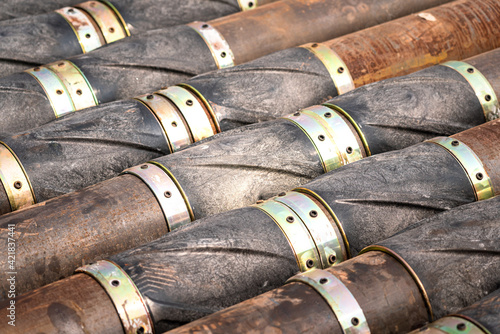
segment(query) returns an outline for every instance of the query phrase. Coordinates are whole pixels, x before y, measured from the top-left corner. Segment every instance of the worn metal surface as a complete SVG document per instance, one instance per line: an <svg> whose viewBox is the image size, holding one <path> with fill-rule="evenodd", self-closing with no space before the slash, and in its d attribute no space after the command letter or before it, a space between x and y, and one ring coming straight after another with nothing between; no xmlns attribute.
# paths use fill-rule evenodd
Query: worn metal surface
<svg viewBox="0 0 500 334"><path fill-rule="evenodd" d="M44 287L28 295L16 297L16 318L15 327L8 325L6 321L0 324L0 331L4 334L8 334L69 333L79 334L90 333L99 333L122 334L123 328L117 313L111 301L106 293L96 280L84 274L79 274ZM6 320L9 313L7 306L10 300L6 300L0 306L0 316ZM33 305L38 305L34 309Z"/></svg>
<svg viewBox="0 0 500 334"><path fill-rule="evenodd" d="M495 0L478 1L474 0L460 0L418 13L362 31L354 35L345 36L325 43L335 51L346 64L350 71L356 86L388 78L397 75L406 74L442 61L463 59L500 46L500 41L497 37L500 31L500 3Z"/></svg>
<svg viewBox="0 0 500 334"><path fill-rule="evenodd" d="M489 294L477 302L455 313L456 315L464 317L471 320L475 323L479 325L487 330L492 334L498 333L500 326L500 290L496 290L496 291Z"/></svg>
<svg viewBox="0 0 500 334"><path fill-rule="evenodd" d="M493 66L500 61L500 48L496 49L467 59L467 62L479 70L486 78L490 84L497 95L497 98L500 94L500 68L497 66ZM497 110L497 113L500 113L500 110Z"/></svg>
<svg viewBox="0 0 500 334"><path fill-rule="evenodd" d="M466 205L416 223L409 229L375 245L384 247L401 257L414 272L420 281L425 292L429 299L435 319L442 317L447 314L453 313L479 300L487 294L496 290L500 283L500 255L499 246L500 226L499 222L500 212L500 198L496 197L489 200Z"/></svg>
<svg viewBox="0 0 500 334"><path fill-rule="evenodd" d="M133 175L124 175L78 192L73 193L33 206L31 210L21 210L3 217L0 225L1 247L7 255L6 242L8 224L15 224L15 238L21 247L17 247L16 260L17 271L16 291L20 294L39 287L72 274L76 268L86 263L91 263L102 258L153 240L168 232L166 221L156 199L146 184ZM7 271L2 271L1 276L0 299L4 299L8 290ZM0 260L0 265L5 268L7 258L2 256Z"/></svg>

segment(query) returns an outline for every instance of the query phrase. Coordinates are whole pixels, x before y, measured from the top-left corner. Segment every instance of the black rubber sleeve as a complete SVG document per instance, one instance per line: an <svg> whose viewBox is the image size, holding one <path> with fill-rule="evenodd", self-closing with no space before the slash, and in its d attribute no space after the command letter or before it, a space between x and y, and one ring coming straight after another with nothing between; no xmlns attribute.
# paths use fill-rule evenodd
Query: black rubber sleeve
<svg viewBox="0 0 500 334"><path fill-rule="evenodd" d="M155 117L147 107L137 100L125 100L107 104L78 113L68 115L42 127L35 128L31 132L4 139L4 141L17 155L30 178L38 202L88 186L114 176L131 166L155 157L170 153L161 127ZM117 122L121 127L116 127Z"/></svg>
<svg viewBox="0 0 500 334"><path fill-rule="evenodd" d="M344 229L354 257L363 248L373 243L384 239L405 228L414 222L440 212L475 200L474 193L467 175L454 157L444 149L432 143L422 143L402 150L376 155L340 168L317 178L303 187L313 191L326 201L338 218Z"/></svg>
<svg viewBox="0 0 500 334"><path fill-rule="evenodd" d="M49 12L65 6L73 5L79 2L74 0L46 0L42 1L36 0L2 0L0 3L0 21L7 20L19 17L26 16L35 15Z"/></svg>
<svg viewBox="0 0 500 334"><path fill-rule="evenodd" d="M473 303L498 288L500 273L500 197L464 206L422 221L413 228L377 244L388 248L403 258L416 274L421 282L429 298L435 317L440 318L447 314L456 312L464 307Z"/></svg>
<svg viewBox="0 0 500 334"><path fill-rule="evenodd" d="M491 334L496 334L500 333L500 290L496 290L496 291L489 294L478 302L456 313L456 314L465 316L469 319L472 319L475 323L479 324L485 328L490 331Z"/></svg>
<svg viewBox="0 0 500 334"><path fill-rule="evenodd" d="M459 73L452 69L444 66L435 66L406 76L399 77L364 86L336 98L329 102L340 107L352 117L358 125L366 138L372 154L403 148L413 144L436 136L451 135L465 130L471 127L484 123L485 119L482 107L470 84Z"/></svg>
<svg viewBox="0 0 500 334"><path fill-rule="evenodd" d="M191 148L155 160L171 171L186 193L194 212L195 217L203 217L247 205L261 199L266 199L306 182L323 173L323 169L315 148L305 133L291 122L284 120L276 120L237 129L220 134Z"/></svg>
<svg viewBox="0 0 500 334"><path fill-rule="evenodd" d="M171 329L282 285L287 279L299 270L293 253L286 238L276 223L265 213L256 208L243 208L234 211L203 219L158 239L151 243L120 254L110 258L128 273L145 299L150 311L158 334Z"/></svg>
<svg viewBox="0 0 500 334"><path fill-rule="evenodd" d="M271 54L245 64L198 76L186 82L199 91L210 104L217 116L221 129L225 130L239 126L268 120L292 113L299 109L324 102L338 94L328 71L321 61L307 49L301 47L288 49Z"/></svg>

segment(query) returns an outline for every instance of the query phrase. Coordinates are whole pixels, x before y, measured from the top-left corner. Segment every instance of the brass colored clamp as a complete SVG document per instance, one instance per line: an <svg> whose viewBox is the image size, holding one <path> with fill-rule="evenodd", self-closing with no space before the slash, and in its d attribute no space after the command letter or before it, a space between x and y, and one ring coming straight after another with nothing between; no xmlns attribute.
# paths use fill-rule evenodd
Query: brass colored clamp
<svg viewBox="0 0 500 334"><path fill-rule="evenodd" d="M75 6L87 12L92 17L104 36L106 43L110 43L124 38L131 35L122 17L115 7L111 5L108 1L86 1L88 2L81 3Z"/></svg>
<svg viewBox="0 0 500 334"><path fill-rule="evenodd" d="M491 180L485 169L483 164L471 148L462 142L456 139L449 137L437 137L426 141L428 142L436 144L446 149L458 161L465 171L470 181L475 193L476 200L484 200L494 196L494 192Z"/></svg>
<svg viewBox="0 0 500 334"><path fill-rule="evenodd" d="M460 317L454 316L447 316L433 322L418 330L413 331L409 334L415 334L419 333L428 334L486 334L490 332L483 330L472 322Z"/></svg>
<svg viewBox="0 0 500 334"><path fill-rule="evenodd" d="M38 67L33 68L25 71L34 77L43 88L50 102L55 114L56 118L60 117L68 113L78 110L98 105L97 99L90 84L78 67L68 60L64 60Z"/></svg>
<svg viewBox="0 0 500 334"><path fill-rule="evenodd" d="M31 184L29 180L28 176L21 163L13 151L4 143L0 141L0 179L7 194L11 209L13 211L32 205L36 203L36 198Z"/></svg>
<svg viewBox="0 0 500 334"><path fill-rule="evenodd" d="M324 65L328 71L337 90L338 95L340 95L350 91L355 88L353 80L348 69L346 65L340 57L331 49L324 44L316 43L311 43L300 46L306 49L313 53Z"/></svg>
<svg viewBox="0 0 500 334"><path fill-rule="evenodd" d="M153 322L148 310L147 305L137 287L128 275L119 266L112 262L107 260L102 260L90 265L83 266L77 269L76 272L87 274L96 280L104 288L114 305L121 320L126 334L148 333L152 334L154 330Z"/></svg>
<svg viewBox="0 0 500 334"><path fill-rule="evenodd" d="M219 69L230 67L234 66L234 55L225 39L214 27L207 23L203 22L196 21L186 25L196 31L203 39L205 41L211 52Z"/></svg>
<svg viewBox="0 0 500 334"><path fill-rule="evenodd" d="M482 106L486 121L490 121L500 117L500 105L494 90L488 81L481 72L472 66L462 61L450 61L442 64L453 69L463 76L469 83L479 100Z"/></svg>
<svg viewBox="0 0 500 334"><path fill-rule="evenodd" d="M364 149L358 144L357 135L353 133L347 122L335 111L324 106L313 106L283 118L292 122L304 131L310 139L315 147L322 162L325 173L352 162L362 159L366 156Z"/></svg>
<svg viewBox="0 0 500 334"><path fill-rule="evenodd" d="M257 7L258 5L258 0L238 0L239 5L242 11L245 11L253 9Z"/></svg>
<svg viewBox="0 0 500 334"><path fill-rule="evenodd" d="M320 294L329 305L336 317L344 333L349 334L369 334L370 330L364 313L358 302L346 286L335 276L329 272L324 270L312 270L305 273L301 273L289 279L286 283L295 282L299 282L308 285Z"/></svg>
<svg viewBox="0 0 500 334"><path fill-rule="evenodd" d="M341 262L346 258L343 248L342 239L337 236L337 232L334 227L336 223L332 223L330 218L320 205L303 193L293 192L284 193L267 201L254 205L273 219L283 232L294 252L298 266L301 271L305 271L315 268L326 268Z"/></svg>
<svg viewBox="0 0 500 334"><path fill-rule="evenodd" d="M131 174L142 180L151 190L155 196L161 208L165 218L169 232L194 220L194 216L186 196L174 176L170 173L162 166L161 167L154 162L150 162L139 166L135 166L125 170L120 174Z"/></svg>

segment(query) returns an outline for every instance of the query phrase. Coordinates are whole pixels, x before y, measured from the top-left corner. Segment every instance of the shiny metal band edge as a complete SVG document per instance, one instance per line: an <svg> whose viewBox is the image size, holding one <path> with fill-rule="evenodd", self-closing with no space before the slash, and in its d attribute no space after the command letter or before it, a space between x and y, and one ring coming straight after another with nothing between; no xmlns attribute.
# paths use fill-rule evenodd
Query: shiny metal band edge
<svg viewBox="0 0 500 334"><path fill-rule="evenodd" d="M353 80L348 68L341 58L339 57L337 53L325 45L320 43L311 43L300 46L306 49L313 53L324 65L329 73L332 80L337 90L338 96L354 89L355 87Z"/></svg>
<svg viewBox="0 0 500 334"><path fill-rule="evenodd" d="M196 31L203 39L207 45L211 52L218 68L221 69L234 66L234 55L229 45L221 34L214 27L209 24L205 22L197 21L187 24L187 25Z"/></svg>
<svg viewBox="0 0 500 334"><path fill-rule="evenodd" d="M27 73L34 77L44 90L57 118L74 111L96 106L98 102L93 90L90 84L78 67L68 60L62 60L56 62L26 70Z"/></svg>
<svg viewBox="0 0 500 334"><path fill-rule="evenodd" d="M280 228L289 242L296 258L298 266L301 271L305 271L315 268L326 268L344 261L346 257L342 241L342 237L339 238L329 215L323 211L322 207L309 197L303 193L292 191L293 192L284 193L258 204L252 205L268 215Z"/></svg>
<svg viewBox="0 0 500 334"><path fill-rule="evenodd" d="M164 169L152 163L146 163L141 165L135 166L125 170L120 174L132 174L140 179L150 188L157 200L164 215L167 225L168 231L170 232L194 220L191 209L185 198L183 192L174 180L172 175L166 173Z"/></svg>
<svg viewBox="0 0 500 334"><path fill-rule="evenodd" d="M461 165L469 178L475 194L476 200L484 200L493 197L495 194L491 180L482 163L472 149L462 142L456 139L449 137L437 137L425 141L427 142L439 145L448 151Z"/></svg>
<svg viewBox="0 0 500 334"><path fill-rule="evenodd" d="M366 155L363 147L358 144L357 135L351 129L344 119L335 111L324 106L312 106L283 118L292 122L304 131L310 139L315 147L321 160L325 173L347 164L364 158Z"/></svg>
<svg viewBox="0 0 500 334"><path fill-rule="evenodd" d="M431 323L420 329L410 332L410 334L415 334L419 333L426 334L490 334L489 331L484 330L472 322L466 319L456 316L450 315L452 316L446 316Z"/></svg>
<svg viewBox="0 0 500 334"><path fill-rule="evenodd" d="M241 10L244 11L250 10L258 7L258 0L238 0L238 4L239 4Z"/></svg>
<svg viewBox="0 0 500 334"><path fill-rule="evenodd" d="M132 280L123 269L111 261L107 260L102 260L93 264L82 266L75 271L78 273L83 273L88 275L95 279L104 289L113 303L121 320L126 334L146 333L151 334L154 332L154 325L146 303L137 287Z"/></svg>
<svg viewBox="0 0 500 334"><path fill-rule="evenodd" d="M30 206L36 203L36 198L28 176L17 156L14 153L7 144L0 142L0 178L8 198L11 210L14 211Z"/></svg>
<svg viewBox="0 0 500 334"><path fill-rule="evenodd" d="M320 294L330 307L335 315L342 329L344 334L370 334L370 330L364 313L358 302L346 286L336 276L325 270L319 270L317 269L296 275L289 279L286 283L299 282L308 285Z"/></svg>
<svg viewBox="0 0 500 334"><path fill-rule="evenodd" d="M440 65L454 69L467 80L474 91L482 107L486 121L490 121L500 117L500 105L494 90L489 82L479 70L465 62L459 61L449 61Z"/></svg>

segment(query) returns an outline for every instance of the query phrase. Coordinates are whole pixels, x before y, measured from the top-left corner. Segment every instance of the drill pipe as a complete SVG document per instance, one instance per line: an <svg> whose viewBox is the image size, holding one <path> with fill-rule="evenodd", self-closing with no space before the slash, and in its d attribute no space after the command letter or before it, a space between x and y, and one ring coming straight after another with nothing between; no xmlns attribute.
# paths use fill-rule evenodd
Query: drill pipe
<svg viewBox="0 0 500 334"><path fill-rule="evenodd" d="M313 41L322 41L386 21L432 5L444 0L418 0L406 1L404 6L397 0L356 0L357 6L349 6L342 0L327 1L313 0L291 0L276 2L248 12L234 14L227 17L211 21L209 25L197 24L201 32L208 31L220 41L214 45L225 50L212 53L217 59L217 65L207 45L199 34L189 26L181 26L151 31L73 58L66 62L54 63L50 69L40 67L41 72L69 70L79 73L80 90L71 87L66 95L64 86L57 89L47 88L48 96L34 77L38 72L31 70L26 73L19 73L0 79L0 107L2 111L0 134L4 136L41 125L69 112L122 98L127 98L169 85L181 82L192 76L223 67L243 63L278 50ZM395 32L393 45L400 45L406 53L419 51L422 58L411 65L413 71L443 60L445 56L432 54L433 47L426 43L434 43L453 59L462 59L500 46L500 22L500 3L496 0L477 2L469 0L450 3L448 7L436 8L431 11L440 20L418 25L421 38L417 39L413 32L401 29L399 25L412 24L412 17L394 23ZM472 39L471 34L475 36L471 44L461 44L462 40ZM378 29L367 33L379 39ZM374 47L373 52L385 52ZM328 55L333 52L325 45ZM361 52L356 58L365 56ZM334 59L334 67L338 59Z"/></svg>
<svg viewBox="0 0 500 334"><path fill-rule="evenodd" d="M113 102L70 115L41 127L3 139L4 145L14 152L26 175L25 192L29 191L30 185L34 196L28 205L86 187L117 175L124 169L156 157L171 153L208 136L243 125L247 122L257 122L285 115L297 106L302 107L322 101L324 96L335 95L342 90L336 87L322 62L311 54L311 49L300 47L273 54L236 68L196 77L184 84L131 100ZM444 66L437 66L408 77L394 79L330 101L334 109L351 118L360 129L367 145L366 152L378 153L405 147L437 135L449 135L498 117L498 100L495 92L500 92L499 49L467 60L472 66L461 63L449 63ZM5 192L0 188L0 212L4 213L22 207L12 203ZM176 109L180 111L179 119L161 118L167 112L179 113ZM179 101L172 97L172 92L183 92L186 97ZM477 78L489 87L485 93ZM10 172L0 165L0 169L5 176ZM13 186L5 181L2 186L6 189Z"/></svg>
<svg viewBox="0 0 500 334"><path fill-rule="evenodd" d="M186 225L151 242L109 258L115 267L137 290L147 308L157 331L166 330L209 314L279 286L299 270L303 271L313 268L326 268L354 256L363 248L408 227L412 223L447 209L493 196L500 188L500 153L493 149L500 138L500 120L495 120L449 137L442 137L401 150L373 156L337 169L291 192L251 206L200 219L195 223L188 224L184 221L169 221L171 228ZM16 249L16 293L42 285L69 273L79 263L105 258L123 245L143 242L157 230L166 233L165 219L159 207L162 198L131 198L116 211L110 204L119 200L108 195L128 189L127 196L134 196L147 190L146 184L133 184L134 175L126 175L114 183L116 189L94 186L79 200L81 194L75 193L61 197L70 209L75 201L85 201L82 211L88 214L85 222L73 212L61 208L55 200L45 202L46 217L49 221L57 210L65 215L53 224L40 225L34 215L22 222L14 217L30 209L2 217L3 236L12 224L12 238L24 246ZM177 169L173 163L170 167L192 204L191 209L179 202L183 197L173 188L158 188L157 194L165 198L172 211L164 213L171 218L189 216L189 208L197 216L213 213L218 201L236 195L221 191L237 173L242 174L238 186L256 175L247 174L253 168L225 169L224 179L195 178L185 165ZM29 300L38 295L49 305L54 302L48 295L57 294L61 299L74 300L70 292L63 294L51 287L72 284L65 280L27 294L22 300ZM132 172L138 175L160 168L154 164L146 164ZM148 216L144 224L132 217L138 207L148 208L141 215ZM185 181L189 178L202 183L197 192ZM89 218L97 211L106 212L106 219ZM7 277L0 276L4 293L8 291ZM35 310L45 309L35 302L30 305ZM37 314L40 323L45 323L49 319ZM84 308L76 302L69 302L76 309ZM116 217L129 209L128 217ZM301 142L290 139L291 145L297 146ZM203 170L208 171L213 165L206 163ZM78 229L71 226L79 221ZM262 159L249 155L252 160ZM262 185L267 182L264 174ZM313 163L321 165L317 158ZM84 310L87 315L94 311Z"/></svg>
<svg viewBox="0 0 500 334"><path fill-rule="evenodd" d="M173 334L188 333L265 333L272 331L287 333L402 333L422 326L427 321L458 311L457 316L442 318L437 324L447 319L455 322L455 328L448 326L452 331L436 330L437 325L431 324L427 330L416 331L411 333L482 333L482 331L464 331L472 329L470 320L491 330L483 333L498 333L499 328L500 302L498 290L479 302L461 311L459 309L469 305L497 288L500 283L500 249L499 245L500 219L500 197L486 201L466 205L432 217L421 222L415 227L368 248L361 255L326 270L315 270L292 277L284 286L169 332Z"/></svg>
<svg viewBox="0 0 500 334"><path fill-rule="evenodd" d="M0 75L4 76L46 63L57 61L63 58L89 52L102 46L129 36L138 34L150 30L183 24L198 20L209 20L237 12L242 9L237 0L216 1L212 0L192 0L186 1L164 0L129 0L95 1L91 0L78 4L72 4L49 13L0 22ZM268 2L273 0L259 1L259 5Z"/></svg>

